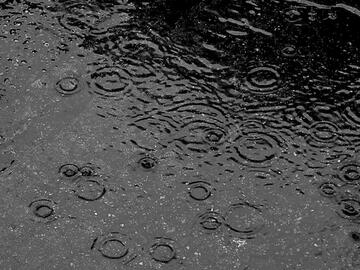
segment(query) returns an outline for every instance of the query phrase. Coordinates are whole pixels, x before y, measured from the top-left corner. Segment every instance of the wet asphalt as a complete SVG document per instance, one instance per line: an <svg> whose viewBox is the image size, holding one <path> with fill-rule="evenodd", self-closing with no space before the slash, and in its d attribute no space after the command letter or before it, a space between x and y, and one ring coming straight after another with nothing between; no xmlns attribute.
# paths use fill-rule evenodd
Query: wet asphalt
<svg viewBox="0 0 360 270"><path fill-rule="evenodd" d="M112 270L123 269L146 270L164 269L207 270L360 270L360 99L360 3L354 0L227 0L159 0L155 1L125 0L48 0L0 0L0 270L38 270L47 269Z"/></svg>

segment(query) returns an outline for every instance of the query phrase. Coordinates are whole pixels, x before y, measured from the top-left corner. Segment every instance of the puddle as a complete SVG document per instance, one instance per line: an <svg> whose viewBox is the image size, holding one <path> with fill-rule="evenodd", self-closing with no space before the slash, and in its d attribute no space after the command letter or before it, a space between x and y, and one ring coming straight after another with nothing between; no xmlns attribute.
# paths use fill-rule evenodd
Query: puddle
<svg viewBox="0 0 360 270"><path fill-rule="evenodd" d="M84 1L0 0L0 151L1 228L0 269L120 269L236 269L242 270L283 269L359 269L360 261L360 134L360 63L358 26L360 18L360 5L355 1L256 0L246 1L228 0L160 0L149 2L134 0Z"/></svg>

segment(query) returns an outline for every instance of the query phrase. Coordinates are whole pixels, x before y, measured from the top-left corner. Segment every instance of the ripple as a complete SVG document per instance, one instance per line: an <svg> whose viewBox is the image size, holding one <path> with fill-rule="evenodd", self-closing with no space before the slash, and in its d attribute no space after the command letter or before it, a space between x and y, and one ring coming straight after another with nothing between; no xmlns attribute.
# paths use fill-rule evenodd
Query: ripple
<svg viewBox="0 0 360 270"><path fill-rule="evenodd" d="M349 236L353 241L357 243L360 242L360 232L356 231L351 231L349 234Z"/></svg>
<svg viewBox="0 0 360 270"><path fill-rule="evenodd" d="M193 199L197 201L203 201L209 198L212 194L212 187L210 183L203 181L193 181L195 182L186 183L188 186L188 190L189 196Z"/></svg>
<svg viewBox="0 0 360 270"><path fill-rule="evenodd" d="M216 231L220 230L224 223L224 217L218 212L210 209L196 216L195 224L202 232L207 233L212 233Z"/></svg>
<svg viewBox="0 0 360 270"><path fill-rule="evenodd" d="M82 176L94 176L96 174L95 170L92 166L86 165L84 166L82 166L79 170L79 171Z"/></svg>
<svg viewBox="0 0 360 270"><path fill-rule="evenodd" d="M0 174L2 174L8 172L11 174L11 170L9 170L15 163L14 155L12 152L4 151L2 152L0 152ZM0 140L1 140L2 140L3 136L2 138L0 134ZM0 141L0 146L2 146L1 143L2 142ZM5 142L5 139L4 140Z"/></svg>
<svg viewBox="0 0 360 270"><path fill-rule="evenodd" d="M207 128L205 129L204 130L204 141L209 144L212 145L219 145L223 143L224 143L227 133L222 129Z"/></svg>
<svg viewBox="0 0 360 270"><path fill-rule="evenodd" d="M339 128L333 123L325 121L314 122L310 127L310 138L308 138L308 143L313 146L320 146L323 144L330 144L335 142L339 137Z"/></svg>
<svg viewBox="0 0 360 270"><path fill-rule="evenodd" d="M284 11L284 16L286 21L292 23L297 23L302 21L303 19L303 15L302 10L296 7L291 7L293 8L289 8L285 10Z"/></svg>
<svg viewBox="0 0 360 270"><path fill-rule="evenodd" d="M199 120L197 121L193 121L183 126L182 136L176 140L181 142L185 147L193 152L198 153L206 153L210 151L217 150L226 142L228 136L227 132L225 128L220 126L218 128L215 123L212 123L208 121L203 121Z"/></svg>
<svg viewBox="0 0 360 270"><path fill-rule="evenodd" d="M358 185L345 184L340 186L339 187L337 194L335 198L335 200L339 205L342 201L352 199L356 200L360 199L360 190Z"/></svg>
<svg viewBox="0 0 360 270"><path fill-rule="evenodd" d="M79 174L79 168L77 165L69 163L70 164L65 164L61 166L60 167L58 171L60 175L61 179L65 180L72 181L76 180L80 175Z"/></svg>
<svg viewBox="0 0 360 270"><path fill-rule="evenodd" d="M85 33L89 31L91 28L91 24L79 18L78 15L72 14L64 14L58 18L59 25L60 25L71 34L73 34L79 37L83 37Z"/></svg>
<svg viewBox="0 0 360 270"><path fill-rule="evenodd" d="M282 141L280 137L276 133L268 132L264 130L255 130L251 131L244 131L239 134L234 140L234 148L236 153L240 160L236 159L232 157L233 160L244 165L254 167L267 167L271 165L274 160L280 156L281 151L285 149L285 145Z"/></svg>
<svg viewBox="0 0 360 270"><path fill-rule="evenodd" d="M293 45L286 45L285 47L281 49L281 54L286 57L295 57L297 54L297 48Z"/></svg>
<svg viewBox="0 0 360 270"><path fill-rule="evenodd" d="M58 21L61 26L71 34L73 34L79 37L84 37L84 35L94 28L97 23L101 18L105 16L105 13L96 9L96 7L86 3L73 2L75 3L66 3L65 5L66 13L58 17Z"/></svg>
<svg viewBox="0 0 360 270"><path fill-rule="evenodd" d="M79 81L77 78L73 77L65 77L58 81L55 86L56 91L65 96L72 95L80 91L81 89L79 86Z"/></svg>
<svg viewBox="0 0 360 270"><path fill-rule="evenodd" d="M44 223L48 223L54 221L56 218L55 213L55 209L56 203L53 201L49 199L37 199L39 200L32 201L28 206L33 216L32 215L32 220L38 222Z"/></svg>
<svg viewBox="0 0 360 270"><path fill-rule="evenodd" d="M91 83L93 86L94 92L99 95L105 97L117 97L120 95L124 95L130 92L132 88L133 84L131 79L131 75L126 70L119 67L113 66L108 66L97 69L91 76L91 80L92 79Z"/></svg>
<svg viewBox="0 0 360 270"><path fill-rule="evenodd" d="M356 184L360 183L360 164L353 162L354 163L349 163L341 166L339 169L339 173L338 175L341 180L346 183L351 184Z"/></svg>
<svg viewBox="0 0 360 270"><path fill-rule="evenodd" d="M344 118L350 123L354 125L355 126L360 126L360 91L353 99L347 107L343 113Z"/></svg>
<svg viewBox="0 0 360 270"><path fill-rule="evenodd" d="M356 220L360 218L360 201L356 199L348 198L350 199L342 199L339 203L337 213L343 218L352 220Z"/></svg>
<svg viewBox="0 0 360 270"><path fill-rule="evenodd" d="M255 237L255 235L261 232L265 226L265 220L262 213L261 209L256 206L246 203L238 203L230 206L225 216L225 224L231 231L236 233L239 237L244 238L250 239Z"/></svg>
<svg viewBox="0 0 360 270"><path fill-rule="evenodd" d="M203 104L192 103L181 107L176 107L176 114L174 123L178 125L174 133L176 139L174 140L178 148L183 149L183 151L189 150L193 153L207 153L221 149L226 143L228 141L230 124L227 120L228 118L224 111L214 106Z"/></svg>
<svg viewBox="0 0 360 270"><path fill-rule="evenodd" d="M138 162L139 166L146 171L149 171L153 169L157 166L158 162L158 159L155 157L147 155L145 155L145 156L139 159Z"/></svg>
<svg viewBox="0 0 360 270"><path fill-rule="evenodd" d="M158 237L157 239L156 237L156 242L151 246L150 251L150 255L152 259L158 262L164 263L168 263L175 259L176 259L176 249L174 245L175 241L169 238Z"/></svg>
<svg viewBox="0 0 360 270"><path fill-rule="evenodd" d="M337 164L340 160L349 155L352 155L353 147L350 142L348 137L343 130L348 130L343 124L343 122L336 112L328 112L317 108L316 111L311 111L310 108L307 112L303 112L300 119L301 124L296 128L298 129L297 134L304 138L306 144L303 145L304 151L305 161L308 166L320 168L332 164Z"/></svg>
<svg viewBox="0 0 360 270"><path fill-rule="evenodd" d="M117 260L121 260L125 264L133 259L137 256L132 253L132 247L131 238L125 234L118 232L110 232L110 233L102 235L96 238L93 242L91 249L93 250L97 250L101 256L107 259Z"/></svg>
<svg viewBox="0 0 360 270"><path fill-rule="evenodd" d="M247 90L253 93L258 94L268 94L273 93L278 90L280 83L280 74L274 68L270 67L265 67L261 66L261 67L252 68L252 69L248 71L244 85Z"/></svg>
<svg viewBox="0 0 360 270"><path fill-rule="evenodd" d="M319 192L322 196L330 198L334 198L337 196L338 192L338 185L332 182L324 182L320 184L318 188L319 190Z"/></svg>
<svg viewBox="0 0 360 270"><path fill-rule="evenodd" d="M85 1L66 0L61 3L61 5L66 11L70 13L75 14L81 15L82 14L86 14L90 12L94 12L96 10L95 7L96 6L91 5Z"/></svg>
<svg viewBox="0 0 360 270"><path fill-rule="evenodd" d="M80 199L87 201L93 201L98 200L103 197L106 192L105 188L98 180L94 179L84 179L86 180L79 181L75 187L74 192L76 196Z"/></svg>

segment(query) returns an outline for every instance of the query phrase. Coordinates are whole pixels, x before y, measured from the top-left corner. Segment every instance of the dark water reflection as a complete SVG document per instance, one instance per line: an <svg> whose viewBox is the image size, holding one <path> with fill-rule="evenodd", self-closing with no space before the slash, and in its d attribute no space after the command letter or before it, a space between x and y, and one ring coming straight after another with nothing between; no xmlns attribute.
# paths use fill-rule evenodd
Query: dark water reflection
<svg viewBox="0 0 360 270"><path fill-rule="evenodd" d="M360 63L358 26L360 21L360 6L357 1L253 0L245 1L199 0L193 1L161 0L150 2L137 0L77 1L70 0L52 1L0 0L0 136L1 230L0 269L99 269L116 269L122 265L142 269L359 269L358 226L360 219L360 134Z"/></svg>

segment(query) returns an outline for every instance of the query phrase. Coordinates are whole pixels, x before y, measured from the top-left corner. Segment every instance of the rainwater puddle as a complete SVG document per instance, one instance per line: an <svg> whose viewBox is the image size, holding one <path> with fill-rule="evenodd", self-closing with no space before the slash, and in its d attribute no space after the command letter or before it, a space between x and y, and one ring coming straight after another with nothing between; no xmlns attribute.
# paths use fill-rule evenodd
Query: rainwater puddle
<svg viewBox="0 0 360 270"><path fill-rule="evenodd" d="M360 37L357 30L360 22L360 6L357 1L253 0L158 0L149 2L137 0L66 0L56 1L0 0L0 237L0 269L206 269L213 270L360 269Z"/></svg>

